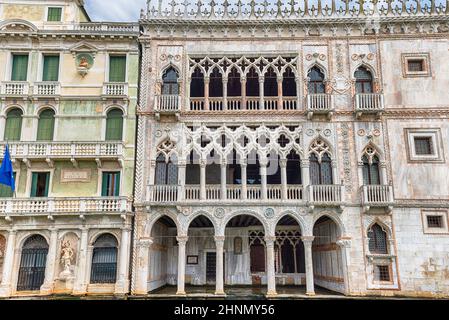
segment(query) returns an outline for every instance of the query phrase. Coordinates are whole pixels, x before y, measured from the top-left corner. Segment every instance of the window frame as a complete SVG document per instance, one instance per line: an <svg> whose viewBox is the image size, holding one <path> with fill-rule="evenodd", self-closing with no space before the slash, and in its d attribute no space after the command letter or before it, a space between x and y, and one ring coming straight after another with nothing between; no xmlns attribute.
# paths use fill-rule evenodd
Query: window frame
<svg viewBox="0 0 449 320"><path fill-rule="evenodd" d="M107 56L105 72L105 82L108 83L128 83L129 79L128 77L129 65L128 67L129 61L129 54L125 52L112 52L107 55ZM113 56L117 57L118 56L125 57L125 73L124 82L111 82L110 79L110 65L111 57L115 57Z"/></svg>
<svg viewBox="0 0 449 320"><path fill-rule="evenodd" d="M401 54L402 64L402 68L403 78L427 77L431 77L430 53L403 53ZM408 62L412 60L422 60L423 62L423 71L410 71L408 67Z"/></svg>
<svg viewBox="0 0 449 320"><path fill-rule="evenodd" d="M390 262L389 264L383 263L374 263L373 266L373 283L378 284L392 284L394 283L393 279L393 275L392 266ZM378 268L379 267L386 267L388 268L389 280L384 280L376 279L376 275L375 277L376 272L376 268Z"/></svg>
<svg viewBox="0 0 449 320"><path fill-rule="evenodd" d="M119 175L119 191L118 196L112 196L115 197L121 197L123 194L123 179L124 181L123 175L123 171L122 169L112 168L104 168L98 170L98 180L97 185L98 183L97 191L98 197L108 197L102 195L103 185L103 174L106 173L118 173Z"/></svg>
<svg viewBox="0 0 449 320"><path fill-rule="evenodd" d="M62 23L63 21L64 12L64 8L63 6L51 5L52 6L47 6L45 12L45 20L43 20L47 23L51 23L55 24ZM56 21L50 21L48 20L49 16L49 13L50 9L61 9L61 11L60 20Z"/></svg>
<svg viewBox="0 0 449 320"><path fill-rule="evenodd" d="M423 233L426 234L449 234L449 220L448 211L443 209L443 210L439 209L437 210L425 209L421 211L423 228ZM441 228L433 228L428 226L427 216L442 216L443 227Z"/></svg>
<svg viewBox="0 0 449 320"><path fill-rule="evenodd" d="M6 110L4 114L4 127L2 131L2 140L7 141L11 141L18 142L22 141L23 131L23 121L24 113L22 109L18 107L14 106ZM16 109L20 111L21 112L20 125L20 133L18 139L13 139L12 141L9 137L7 140L6 135L6 134L8 119L8 114Z"/></svg>
<svg viewBox="0 0 449 320"><path fill-rule="evenodd" d="M44 51L39 54L38 63L38 67L37 82L47 82L52 83L56 82L56 83L60 82L61 76L63 73L62 74L63 57L62 53L57 51ZM59 58L58 73L58 80L54 81L44 81L43 78L44 66L44 62L45 56L58 56Z"/></svg>
<svg viewBox="0 0 449 320"><path fill-rule="evenodd" d="M31 198L35 198L31 196L33 180L32 177L33 177L33 173L49 173L48 192L46 197L37 197L40 198L48 198L52 196L52 187L53 183L54 169L31 169L33 170L28 170L27 175L27 183L26 194Z"/></svg>
<svg viewBox="0 0 449 320"><path fill-rule="evenodd" d="M440 128L406 128L404 133L406 140L406 145L408 158L408 162L444 162L444 148L442 142L441 132ZM430 155L422 155L416 154L415 143L415 137L424 138L431 138L432 145L431 147L434 153Z"/></svg>
<svg viewBox="0 0 449 320"><path fill-rule="evenodd" d="M8 68L7 66L8 71L5 75L5 79L6 81L17 82L29 82L31 62L30 56L30 52L26 51L13 51L9 53L9 57ZM23 80L12 80L12 76L14 61L14 56L20 56L18 55L27 56L27 70L26 79L22 81Z"/></svg>

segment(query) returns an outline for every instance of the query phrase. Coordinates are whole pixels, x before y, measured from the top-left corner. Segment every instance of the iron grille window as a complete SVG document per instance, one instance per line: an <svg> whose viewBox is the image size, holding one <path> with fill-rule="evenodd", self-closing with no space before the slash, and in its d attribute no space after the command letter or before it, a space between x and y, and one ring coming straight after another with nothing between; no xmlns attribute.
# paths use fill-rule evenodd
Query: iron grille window
<svg viewBox="0 0 449 320"><path fill-rule="evenodd" d="M356 93L373 93L373 85L372 81L373 81L371 72L365 68L361 67L356 70L355 74L356 84Z"/></svg>
<svg viewBox="0 0 449 320"><path fill-rule="evenodd" d="M390 274L390 266L386 265L375 265L374 268L374 280L377 281L382 281L387 282L391 281Z"/></svg>
<svg viewBox="0 0 449 320"><path fill-rule="evenodd" d="M380 183L379 164L379 160L377 156L373 156L372 163L370 164L367 157L363 155L362 159L363 165L363 174L364 184L367 185L379 185Z"/></svg>
<svg viewBox="0 0 449 320"><path fill-rule="evenodd" d="M163 78L162 93L164 95L176 95L179 93L178 76L177 72L172 68L168 68L165 72L162 78Z"/></svg>
<svg viewBox="0 0 449 320"><path fill-rule="evenodd" d="M368 231L369 245L369 249L371 253L383 254L387 254L388 253L387 244L387 237L386 233L382 228L382 227L377 224L374 224Z"/></svg>
<svg viewBox="0 0 449 320"><path fill-rule="evenodd" d="M414 59L412 60L408 60L407 63L408 71L411 72L420 72L424 71L424 60L420 59Z"/></svg>
<svg viewBox="0 0 449 320"><path fill-rule="evenodd" d="M416 155L431 155L433 154L432 141L431 137L415 137L414 140L415 147L415 151Z"/></svg>
<svg viewBox="0 0 449 320"><path fill-rule="evenodd" d="M99 237L96 241L94 245L92 260L91 276L90 283L103 283L101 284L110 283L116 283L117 263L117 241L115 237L109 234L106 234Z"/></svg>
<svg viewBox="0 0 449 320"><path fill-rule="evenodd" d="M44 282L46 263L48 251L48 245L45 239L39 235L33 235L25 241L22 250L18 277L17 290L20 291L31 291L40 290L40 288Z"/></svg>
<svg viewBox="0 0 449 320"><path fill-rule="evenodd" d="M443 228L443 217L440 215L428 215L427 218L427 224L428 228Z"/></svg>

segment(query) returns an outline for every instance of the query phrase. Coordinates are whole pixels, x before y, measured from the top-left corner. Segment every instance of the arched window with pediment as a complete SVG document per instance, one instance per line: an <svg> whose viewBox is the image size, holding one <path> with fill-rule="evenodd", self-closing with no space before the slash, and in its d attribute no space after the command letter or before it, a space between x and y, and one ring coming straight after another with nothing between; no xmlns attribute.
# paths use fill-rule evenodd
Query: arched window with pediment
<svg viewBox="0 0 449 320"><path fill-rule="evenodd" d="M387 234L381 226L377 223L375 223L369 228L368 233L368 242L369 250L371 253L378 254L387 254L388 252L387 238Z"/></svg>
<svg viewBox="0 0 449 320"><path fill-rule="evenodd" d="M163 82L162 85L162 90L161 90L163 95L178 95L179 93L179 88L178 79L179 77L177 71L172 67L168 67L170 68L166 69L162 77Z"/></svg>
<svg viewBox="0 0 449 320"><path fill-rule="evenodd" d="M356 93L360 94L367 93L373 93L373 77L371 72L364 66L361 66L355 71L354 76L356 81L355 85Z"/></svg>
<svg viewBox="0 0 449 320"><path fill-rule="evenodd" d="M325 76L323 72L316 65L309 70L308 75L309 82L308 83L308 93L311 94L320 94L325 93L325 86L324 82Z"/></svg>
<svg viewBox="0 0 449 320"><path fill-rule="evenodd" d="M310 151L309 159L310 165L309 169L310 171L310 181L312 185L328 185L333 184L333 175L331 155L329 151L329 146L322 140L318 139L311 144Z"/></svg>

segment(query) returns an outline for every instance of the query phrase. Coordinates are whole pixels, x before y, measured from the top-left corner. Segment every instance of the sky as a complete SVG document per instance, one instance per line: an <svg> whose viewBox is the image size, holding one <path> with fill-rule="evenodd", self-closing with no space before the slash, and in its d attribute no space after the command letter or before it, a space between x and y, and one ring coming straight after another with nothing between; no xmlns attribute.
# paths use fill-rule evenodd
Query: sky
<svg viewBox="0 0 449 320"><path fill-rule="evenodd" d="M85 7L89 15L93 21L106 21L129 22L136 22L139 18L141 9L146 8L146 0L85 0Z"/></svg>

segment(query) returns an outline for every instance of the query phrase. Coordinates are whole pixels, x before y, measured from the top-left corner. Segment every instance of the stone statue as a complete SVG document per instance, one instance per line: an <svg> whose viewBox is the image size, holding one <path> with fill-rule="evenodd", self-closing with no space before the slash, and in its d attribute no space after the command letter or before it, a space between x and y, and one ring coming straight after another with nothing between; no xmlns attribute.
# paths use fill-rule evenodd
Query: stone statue
<svg viewBox="0 0 449 320"><path fill-rule="evenodd" d="M72 263L73 255L74 257L74 252L71 246L70 240L66 240L68 241L63 242L61 250L61 263L64 267L64 271L60 274L67 277L71 275L71 271L70 268Z"/></svg>

